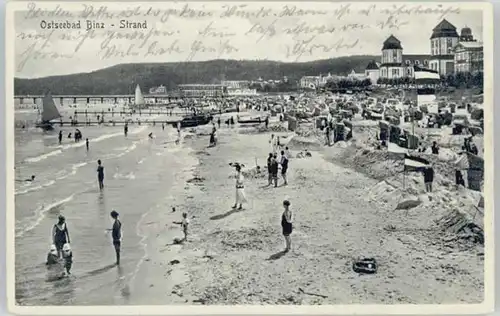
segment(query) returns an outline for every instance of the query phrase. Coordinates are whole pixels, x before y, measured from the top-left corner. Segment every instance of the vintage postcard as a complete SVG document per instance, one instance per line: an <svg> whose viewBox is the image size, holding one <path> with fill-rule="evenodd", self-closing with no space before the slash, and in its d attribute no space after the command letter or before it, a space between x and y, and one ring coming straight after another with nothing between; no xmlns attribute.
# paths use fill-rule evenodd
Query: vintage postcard
<svg viewBox="0 0 500 316"><path fill-rule="evenodd" d="M188 314L461 314L489 312L493 309L493 83L493 22L491 4L480 2L202 2L81 2L13 1L7 4L7 93L5 102L7 114L7 279L9 311L18 314L77 315Z"/></svg>

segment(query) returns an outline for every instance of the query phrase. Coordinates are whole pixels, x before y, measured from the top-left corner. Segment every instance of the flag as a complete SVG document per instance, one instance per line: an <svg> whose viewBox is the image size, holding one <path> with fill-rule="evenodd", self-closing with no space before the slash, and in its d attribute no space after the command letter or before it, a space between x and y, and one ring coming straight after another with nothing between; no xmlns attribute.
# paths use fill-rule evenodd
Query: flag
<svg viewBox="0 0 500 316"><path fill-rule="evenodd" d="M407 155L405 155L404 163L404 167L405 171L420 171L424 168L428 166L429 162L428 160L418 157Z"/></svg>
<svg viewBox="0 0 500 316"><path fill-rule="evenodd" d="M417 85L422 84L434 84L439 82L441 78L438 72L430 69L420 68L422 67L415 66L414 69L415 78L415 82Z"/></svg>

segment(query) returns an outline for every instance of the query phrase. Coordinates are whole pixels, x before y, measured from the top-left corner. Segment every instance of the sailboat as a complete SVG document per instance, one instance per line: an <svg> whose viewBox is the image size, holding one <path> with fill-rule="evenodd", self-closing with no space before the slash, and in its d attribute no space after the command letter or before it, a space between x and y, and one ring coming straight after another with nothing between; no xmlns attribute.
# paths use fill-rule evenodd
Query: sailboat
<svg viewBox="0 0 500 316"><path fill-rule="evenodd" d="M134 105L139 108L145 105L145 100L139 85L137 85L135 91Z"/></svg>
<svg viewBox="0 0 500 316"><path fill-rule="evenodd" d="M36 124L36 128L37 127L41 128L47 131L53 130L53 124L52 120L62 117L50 93L47 93L42 100L42 106L41 121Z"/></svg>

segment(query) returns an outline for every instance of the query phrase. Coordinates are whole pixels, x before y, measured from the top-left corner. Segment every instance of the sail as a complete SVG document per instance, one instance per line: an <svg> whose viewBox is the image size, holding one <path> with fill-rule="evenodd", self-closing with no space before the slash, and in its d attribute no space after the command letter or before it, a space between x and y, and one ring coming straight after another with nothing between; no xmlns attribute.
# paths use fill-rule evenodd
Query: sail
<svg viewBox="0 0 500 316"><path fill-rule="evenodd" d="M140 88L138 84L136 87L135 94L135 99L134 101L135 105L144 105L145 103L144 97Z"/></svg>
<svg viewBox="0 0 500 316"><path fill-rule="evenodd" d="M41 118L42 122L48 122L54 119L61 117L61 116L58 110L50 93L49 93L44 96L44 97L42 101L42 113Z"/></svg>

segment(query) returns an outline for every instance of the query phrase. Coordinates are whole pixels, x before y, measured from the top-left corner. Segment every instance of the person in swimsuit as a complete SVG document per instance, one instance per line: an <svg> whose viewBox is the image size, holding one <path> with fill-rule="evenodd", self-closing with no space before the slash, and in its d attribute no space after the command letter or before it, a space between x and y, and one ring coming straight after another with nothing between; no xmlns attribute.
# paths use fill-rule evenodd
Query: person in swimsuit
<svg viewBox="0 0 500 316"><path fill-rule="evenodd" d="M98 167L97 169L98 177L99 188L101 191L104 187L104 182L103 184L104 178L104 166L103 168L101 160L98 160Z"/></svg>
<svg viewBox="0 0 500 316"><path fill-rule="evenodd" d="M70 243L69 231L68 230L67 225L65 222L65 218L63 215L59 215L57 224L55 224L52 230L52 239L58 253L58 257L61 257L63 248L66 243Z"/></svg>
<svg viewBox="0 0 500 316"><path fill-rule="evenodd" d="M238 210L242 210L243 209L242 204L246 202L247 202L244 190L244 178L241 171L241 166L237 163L235 167L237 172L236 179L236 197L234 206L231 208L236 209L238 204L239 204Z"/></svg>
<svg viewBox="0 0 500 316"><path fill-rule="evenodd" d="M275 152L271 161L271 174L272 182L274 182L274 187L277 187L278 179L278 174L279 164L277 159L277 155Z"/></svg>
<svg viewBox="0 0 500 316"><path fill-rule="evenodd" d="M286 247L284 251L285 252L286 252L290 251L291 247L291 239L290 235L291 235L293 229L292 220L292 213L290 209L289 208L291 204L288 200L284 200L283 203L284 211L282 215L281 220L282 232L285 239Z"/></svg>
<svg viewBox="0 0 500 316"><path fill-rule="evenodd" d="M124 127L124 135L127 136L128 132L128 124L126 123Z"/></svg>
<svg viewBox="0 0 500 316"><path fill-rule="evenodd" d="M116 257L116 265L120 265L120 258L121 246L122 236L121 225L122 225L119 219L118 218L119 214L114 209L110 214L110 215L114 220L113 226L112 228L107 230L112 232L113 245L115 249Z"/></svg>
<svg viewBox="0 0 500 316"><path fill-rule="evenodd" d="M172 223L176 224L181 225L182 231L183 229L184 236L183 241L187 241L188 233L189 220L187 217L187 213L184 212L182 215L183 218L182 221L179 222L175 221Z"/></svg>
<svg viewBox="0 0 500 316"><path fill-rule="evenodd" d="M62 131L59 131L58 139L59 145L61 145L63 136Z"/></svg>
<svg viewBox="0 0 500 316"><path fill-rule="evenodd" d="M26 182L33 182L35 179L35 175L33 175L28 179L23 180Z"/></svg>
<svg viewBox="0 0 500 316"><path fill-rule="evenodd" d="M272 166L273 154L271 153L269 153L269 155L267 159L268 178L268 185L269 187L272 183Z"/></svg>
<svg viewBox="0 0 500 316"><path fill-rule="evenodd" d="M282 167L282 171L281 173L284 181L284 185L287 185L287 179L286 175L288 167L288 160L287 156L286 156L284 151L281 151L281 159L280 163Z"/></svg>

